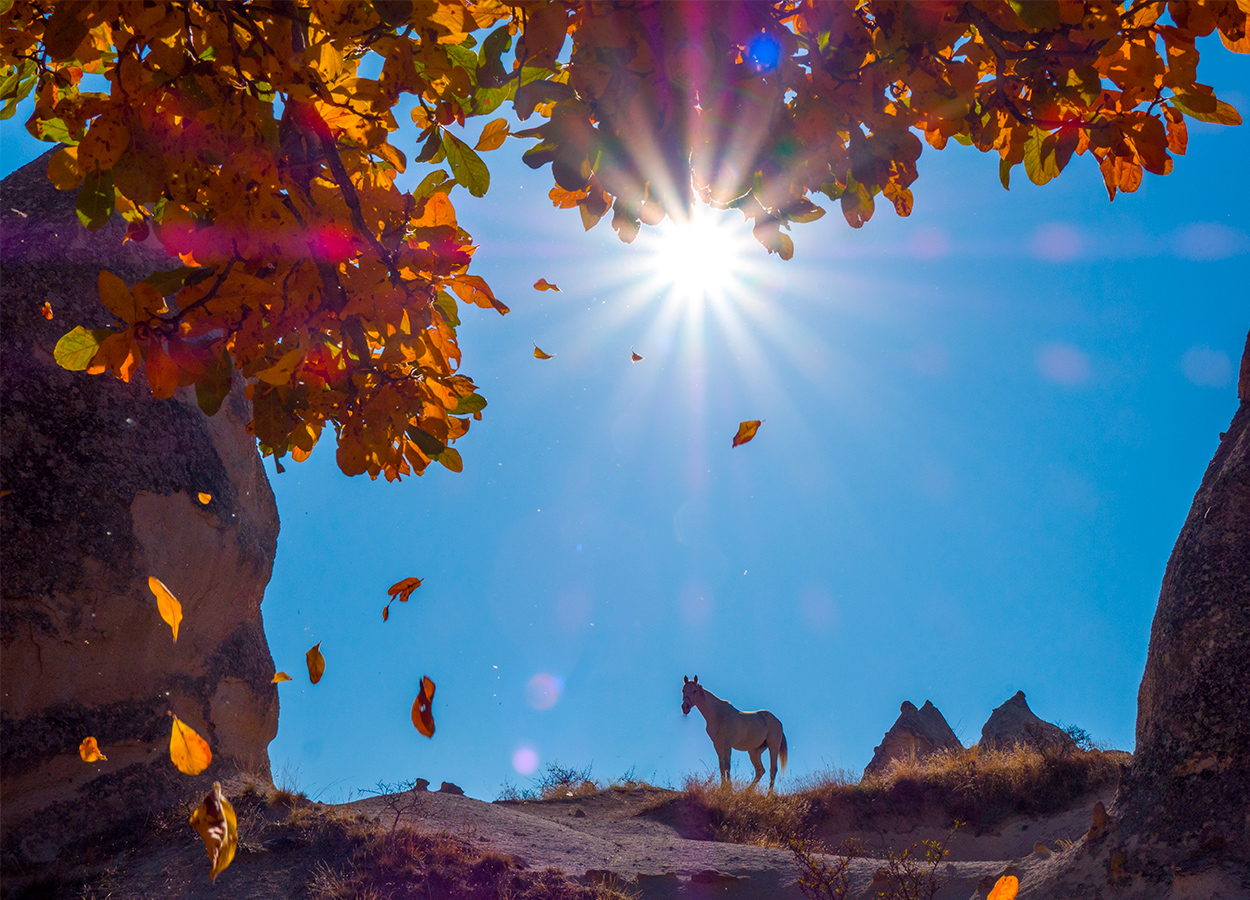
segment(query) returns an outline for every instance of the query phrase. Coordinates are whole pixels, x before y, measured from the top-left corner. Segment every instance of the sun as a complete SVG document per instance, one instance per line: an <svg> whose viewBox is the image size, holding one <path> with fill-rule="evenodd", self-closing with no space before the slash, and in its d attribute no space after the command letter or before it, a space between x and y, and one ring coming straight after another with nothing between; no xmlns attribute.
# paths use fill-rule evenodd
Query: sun
<svg viewBox="0 0 1250 900"><path fill-rule="evenodd" d="M743 278L747 275L750 246L749 233L740 218L729 212L720 212L699 207L684 221L667 220L659 226L646 232L646 273L658 288L665 291L674 299L695 302L702 300L721 301L739 289Z"/></svg>

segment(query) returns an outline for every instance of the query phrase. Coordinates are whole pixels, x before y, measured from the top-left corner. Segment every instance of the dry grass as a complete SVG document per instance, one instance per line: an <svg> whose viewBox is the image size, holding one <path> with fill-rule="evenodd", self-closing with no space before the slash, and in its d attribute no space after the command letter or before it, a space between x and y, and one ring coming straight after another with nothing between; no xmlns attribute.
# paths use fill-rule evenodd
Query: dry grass
<svg viewBox="0 0 1250 900"><path fill-rule="evenodd" d="M515 858L491 851L480 851L461 839L445 834L424 834L405 828L386 833L373 832L361 840L349 866L341 873L322 867L312 883L312 895L323 900L427 900L431 897L451 897L464 900L628 900L627 895L611 885L584 886L573 882L558 870L526 871Z"/></svg>
<svg viewBox="0 0 1250 900"><path fill-rule="evenodd" d="M975 746L958 752L939 754L924 761L898 760L885 774L855 782L848 772L835 770L807 777L790 793L770 795L758 790L745 790L745 782L723 789L713 777L687 779L675 818L691 836L771 847L788 847L792 838L809 838L824 824L837 821L849 828L871 828L891 818L901 817L943 826L957 820L974 829L989 827L1013 815L1038 815L1063 811L1091 791L1117 783L1121 765L1131 761L1131 755L1119 751L1077 750L1043 752L1019 745L1012 750L982 751ZM672 800L654 803L652 811L672 806Z"/></svg>

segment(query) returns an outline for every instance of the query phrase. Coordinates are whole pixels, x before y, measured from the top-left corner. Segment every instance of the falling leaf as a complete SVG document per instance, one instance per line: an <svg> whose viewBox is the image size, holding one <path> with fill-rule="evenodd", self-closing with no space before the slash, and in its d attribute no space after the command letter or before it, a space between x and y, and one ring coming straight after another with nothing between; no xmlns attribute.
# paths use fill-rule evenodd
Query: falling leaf
<svg viewBox="0 0 1250 900"><path fill-rule="evenodd" d="M199 492L197 495L199 502L204 505L208 505L212 500L212 494L205 492Z"/></svg>
<svg viewBox="0 0 1250 900"><path fill-rule="evenodd" d="M1017 877L1013 875L1004 875L997 882L985 900L1014 900L1017 895L1019 887L1019 881Z"/></svg>
<svg viewBox="0 0 1250 900"><path fill-rule="evenodd" d="M413 705L411 716L414 725L420 733L428 738L432 738L435 729L431 706L435 690L435 686L432 680L423 676L420 690Z"/></svg>
<svg viewBox="0 0 1250 900"><path fill-rule="evenodd" d="M170 742L170 757L177 768L186 775L198 775L208 767L212 759L212 752L206 741L192 729L171 713L169 713L173 720Z"/></svg>
<svg viewBox="0 0 1250 900"><path fill-rule="evenodd" d="M631 349L631 361L635 363L643 360L645 358L636 352L632 346Z"/></svg>
<svg viewBox="0 0 1250 900"><path fill-rule="evenodd" d="M535 348L533 354L535 358L544 360L553 358L555 354L549 354L540 349L535 342Z"/></svg>
<svg viewBox="0 0 1250 900"><path fill-rule="evenodd" d="M214 782L212 791L190 817L190 824L203 840L211 865L210 879L214 881L216 877L230 865L234 857L237 844L237 819L232 806L226 798L219 782Z"/></svg>
<svg viewBox="0 0 1250 900"><path fill-rule="evenodd" d="M549 282L544 278L540 278L533 286L535 290L545 291L552 290L557 292L561 292L558 286Z"/></svg>
<svg viewBox="0 0 1250 900"><path fill-rule="evenodd" d="M309 676L311 683L316 684L321 680L325 670L325 660L319 649L320 641L306 652L306 659Z"/></svg>
<svg viewBox="0 0 1250 900"><path fill-rule="evenodd" d="M96 737L88 736L81 743L79 749L80 756L84 762L89 762L107 760L107 756L98 748Z"/></svg>
<svg viewBox="0 0 1250 900"><path fill-rule="evenodd" d="M44 318L48 320L53 320L53 311L50 302L45 301L41 307L41 311Z"/></svg>
<svg viewBox="0 0 1250 900"><path fill-rule="evenodd" d="M736 447L753 439L762 423L762 420L748 420L740 423L739 429L733 439L732 447Z"/></svg>
<svg viewBox="0 0 1250 900"><path fill-rule="evenodd" d="M393 585L388 590L390 600L383 610L383 619L385 623L389 618L389 606L397 599L402 602L407 602L412 593L422 584L422 579L415 577L408 577Z"/></svg>
<svg viewBox="0 0 1250 900"><path fill-rule="evenodd" d="M163 583L154 576L149 576L149 588L156 597L158 604L158 609L163 620L171 627L175 644L178 636L179 625L182 619L182 611L180 603Z"/></svg>
<svg viewBox="0 0 1250 900"><path fill-rule="evenodd" d="M293 680L291 676L285 672L276 672L270 683L276 684L287 681Z"/></svg>

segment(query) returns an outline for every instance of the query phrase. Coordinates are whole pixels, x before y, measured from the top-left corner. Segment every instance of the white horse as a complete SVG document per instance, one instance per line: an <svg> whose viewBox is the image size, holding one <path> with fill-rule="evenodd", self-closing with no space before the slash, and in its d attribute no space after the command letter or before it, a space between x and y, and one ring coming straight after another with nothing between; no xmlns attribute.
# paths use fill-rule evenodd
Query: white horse
<svg viewBox="0 0 1250 900"><path fill-rule="evenodd" d="M748 751L755 771L755 777L748 788L754 788L765 772L761 757L766 747L770 756L770 779L769 792L773 792L779 762L783 772L787 759L787 744L781 722L771 713L765 710L742 712L726 701L717 697L697 682L697 674L693 680L684 676L682 711L687 716L692 707L697 707L706 720L706 730L717 752L722 785L729 784L731 750Z"/></svg>

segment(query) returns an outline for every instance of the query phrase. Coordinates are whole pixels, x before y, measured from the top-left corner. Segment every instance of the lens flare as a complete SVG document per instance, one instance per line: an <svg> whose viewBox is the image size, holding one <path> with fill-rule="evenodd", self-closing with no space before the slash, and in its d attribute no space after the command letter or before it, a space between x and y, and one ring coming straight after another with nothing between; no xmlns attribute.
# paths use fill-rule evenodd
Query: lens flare
<svg viewBox="0 0 1250 900"><path fill-rule="evenodd" d="M658 287L683 300L719 299L739 288L747 267L747 253L750 249L748 232L732 215L720 214L699 206L686 222L666 221L659 226L646 231L644 247L650 259L646 265Z"/></svg>
<svg viewBox="0 0 1250 900"><path fill-rule="evenodd" d="M539 757L534 749L524 744L515 750L512 756L512 766L517 773L524 776L528 776L538 769Z"/></svg>
<svg viewBox="0 0 1250 900"><path fill-rule="evenodd" d="M534 710L546 710L551 708L559 701L564 685L563 678L544 672L540 672L531 677L527 683L525 690L527 702Z"/></svg>

